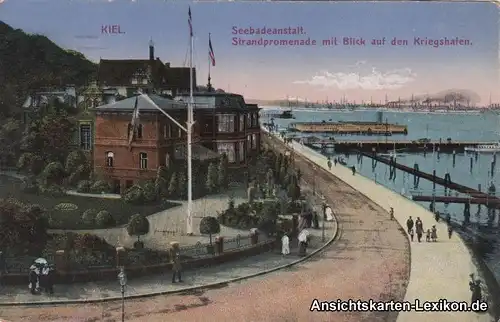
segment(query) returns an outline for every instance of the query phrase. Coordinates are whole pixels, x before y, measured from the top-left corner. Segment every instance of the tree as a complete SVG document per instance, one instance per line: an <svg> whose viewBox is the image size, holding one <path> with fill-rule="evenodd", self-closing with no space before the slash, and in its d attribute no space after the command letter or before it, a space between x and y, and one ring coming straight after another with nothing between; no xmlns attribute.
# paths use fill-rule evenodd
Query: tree
<svg viewBox="0 0 500 322"><path fill-rule="evenodd" d="M187 174L184 172L180 172L178 176L178 193L177 193L180 198L183 199L187 197Z"/></svg>
<svg viewBox="0 0 500 322"><path fill-rule="evenodd" d="M170 180L168 188L168 192L169 196L173 197L177 197L178 191L178 176L177 172L174 172L171 177Z"/></svg>
<svg viewBox="0 0 500 322"><path fill-rule="evenodd" d="M167 172L165 168L160 166L158 168L154 184L157 195L159 196L163 195L167 187Z"/></svg>
<svg viewBox="0 0 500 322"><path fill-rule="evenodd" d="M62 181L64 177L64 168L60 162L52 162L47 165L43 171L42 175L46 185L55 184L60 184Z"/></svg>
<svg viewBox="0 0 500 322"><path fill-rule="evenodd" d="M69 153L66 159L65 166L65 170L67 174L71 174L77 170L79 166L84 165L87 163L87 158L85 154L81 150L77 150Z"/></svg>
<svg viewBox="0 0 500 322"><path fill-rule="evenodd" d="M218 179L218 169L216 164L214 163L210 163L208 167L206 183L206 189L207 189L209 193L213 193L217 191Z"/></svg>
<svg viewBox="0 0 500 322"><path fill-rule="evenodd" d="M127 226L127 232L129 236L137 236L137 243L140 243L140 236L145 235L149 233L150 227L150 225L148 219L144 216L140 214L136 214L131 217Z"/></svg>
<svg viewBox="0 0 500 322"><path fill-rule="evenodd" d="M300 187L297 183L290 183L287 188L287 193L288 197L292 199L292 201L295 201L299 199L301 194Z"/></svg>
<svg viewBox="0 0 500 322"><path fill-rule="evenodd" d="M218 168L218 186L222 189L227 189L228 187L228 158L226 154L223 154L220 158Z"/></svg>
<svg viewBox="0 0 500 322"><path fill-rule="evenodd" d="M14 164L19 153L20 139L22 134L21 125L19 121L12 119L8 119L0 128L0 164L10 166Z"/></svg>
<svg viewBox="0 0 500 322"><path fill-rule="evenodd" d="M217 218L213 217L204 217L200 222L200 233L203 234L208 234L210 239L210 244L212 244L212 235L214 234L218 234L220 231L220 224Z"/></svg>
<svg viewBox="0 0 500 322"><path fill-rule="evenodd" d="M75 129L75 121L71 118L64 111L60 111L60 114L54 113L50 113L42 117L40 121L36 120L30 124L25 131L21 140L21 150L28 152L34 152L39 153L43 152L43 156L46 161L55 161L64 162L71 148L73 140L73 136Z"/></svg>

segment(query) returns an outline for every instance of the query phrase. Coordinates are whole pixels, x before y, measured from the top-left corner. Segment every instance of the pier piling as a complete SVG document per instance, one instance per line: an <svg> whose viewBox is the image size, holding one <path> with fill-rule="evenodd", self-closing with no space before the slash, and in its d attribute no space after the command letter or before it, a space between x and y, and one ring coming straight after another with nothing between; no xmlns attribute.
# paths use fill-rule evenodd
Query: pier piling
<svg viewBox="0 0 500 322"><path fill-rule="evenodd" d="M478 190L480 193L482 188L481 184L478 184ZM481 210L481 204L478 204L478 214Z"/></svg>
<svg viewBox="0 0 500 322"><path fill-rule="evenodd" d="M453 154L452 159L452 165L454 169L456 165L456 152L454 149L452 153Z"/></svg>
<svg viewBox="0 0 500 322"><path fill-rule="evenodd" d="M467 203L465 204L464 205L464 211L463 213L464 217L464 221L467 223L471 222L470 221L470 205L471 204Z"/></svg>
<svg viewBox="0 0 500 322"><path fill-rule="evenodd" d="M474 161L472 157L470 157L470 173L474 172L473 171L473 165Z"/></svg>
<svg viewBox="0 0 500 322"><path fill-rule="evenodd" d="M432 183L433 181L433 189L437 188L436 187L436 170L434 169L432 174L433 178Z"/></svg>
<svg viewBox="0 0 500 322"><path fill-rule="evenodd" d="M419 181L420 177L418 177L415 173L413 178L414 184L414 189L417 189L419 185ZM415 172L419 171L419 166L417 162L416 164L415 162L414 167Z"/></svg>
<svg viewBox="0 0 500 322"><path fill-rule="evenodd" d="M493 160L490 165L490 176L493 177L494 175L495 163Z"/></svg>
<svg viewBox="0 0 500 322"><path fill-rule="evenodd" d="M479 153L477 152L475 152L475 161L478 161Z"/></svg>

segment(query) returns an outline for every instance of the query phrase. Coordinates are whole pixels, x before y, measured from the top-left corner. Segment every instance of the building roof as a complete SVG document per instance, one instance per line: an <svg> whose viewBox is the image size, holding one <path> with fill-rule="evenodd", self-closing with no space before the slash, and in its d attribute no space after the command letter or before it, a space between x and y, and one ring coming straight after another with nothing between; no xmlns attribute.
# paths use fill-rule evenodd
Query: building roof
<svg viewBox="0 0 500 322"><path fill-rule="evenodd" d="M165 67L164 74L164 80L162 84L165 88L179 90L188 90L190 87L190 71L189 67ZM193 88L196 88L196 70L197 69L193 68Z"/></svg>
<svg viewBox="0 0 500 322"><path fill-rule="evenodd" d="M140 74L147 75L150 69L153 83L157 86L171 90L179 90L184 91L190 89L190 76L189 67L170 67L169 63L165 64L158 58L154 60L144 59L116 60L107 60L101 59L99 64L98 79L101 86L131 86L131 80L135 75ZM193 67L193 87L196 87L196 69ZM139 86L143 84L136 84Z"/></svg>
<svg viewBox="0 0 500 322"><path fill-rule="evenodd" d="M163 63L158 59L153 61L146 59L116 60L105 60L101 59L99 65L98 76L98 80L101 86L130 86L132 78L138 73L147 74L150 67L152 75L152 81L157 83L162 81L165 67Z"/></svg>
<svg viewBox="0 0 500 322"><path fill-rule="evenodd" d="M172 109L182 109L187 107L186 103L164 98L158 95L152 94L141 94L141 95L130 97L113 103L100 106L96 107L95 110L103 112L106 111L128 111L132 112L134 110L136 97L137 97L138 103L139 111L155 111L159 109L167 110Z"/></svg>

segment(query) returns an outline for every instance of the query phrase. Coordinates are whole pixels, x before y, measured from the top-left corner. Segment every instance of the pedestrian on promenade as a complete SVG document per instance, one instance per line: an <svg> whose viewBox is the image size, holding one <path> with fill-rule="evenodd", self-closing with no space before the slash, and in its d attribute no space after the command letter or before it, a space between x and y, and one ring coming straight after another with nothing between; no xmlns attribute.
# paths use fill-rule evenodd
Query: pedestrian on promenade
<svg viewBox="0 0 500 322"><path fill-rule="evenodd" d="M303 229L300 233L298 237L299 245L299 256L304 256L306 255L307 245L309 238L309 232L305 229Z"/></svg>
<svg viewBox="0 0 500 322"><path fill-rule="evenodd" d="M178 282L182 282L181 273L181 269L182 269L181 265L180 250L179 244L176 242L172 242L171 244L170 253L170 257L172 265L172 283L176 283L176 276L178 280Z"/></svg>
<svg viewBox="0 0 500 322"><path fill-rule="evenodd" d="M412 227L408 232L410 236L412 243L414 240L414 230Z"/></svg>
<svg viewBox="0 0 500 322"><path fill-rule="evenodd" d="M282 238L281 240L282 242L282 255L285 255L283 256L290 254L289 238L287 234L285 233Z"/></svg>
<svg viewBox="0 0 500 322"><path fill-rule="evenodd" d="M352 173L352 175L355 175L356 173L356 169L354 165L351 167Z"/></svg>
<svg viewBox="0 0 500 322"><path fill-rule="evenodd" d="M431 231L431 240L434 242L438 241L437 240L437 229L435 225L433 225Z"/></svg>
<svg viewBox="0 0 500 322"><path fill-rule="evenodd" d="M414 224L414 222L411 216L408 217L410 218L408 218L406 223L407 227L407 230L409 234L410 230L413 230Z"/></svg>
<svg viewBox="0 0 500 322"><path fill-rule="evenodd" d="M453 231L453 227L450 225L448 225L448 235L449 239L451 239Z"/></svg>
<svg viewBox="0 0 500 322"><path fill-rule="evenodd" d="M417 219L415 223L415 225L417 237L418 242L421 242L421 239L423 235L423 225L421 220L418 216Z"/></svg>
<svg viewBox="0 0 500 322"><path fill-rule="evenodd" d="M329 169L330 171L332 167L332 163L330 159L328 159L327 165Z"/></svg>
<svg viewBox="0 0 500 322"><path fill-rule="evenodd" d="M334 161L334 166L336 166L338 162L337 158L335 158Z"/></svg>
<svg viewBox="0 0 500 322"><path fill-rule="evenodd" d="M390 209L390 220L394 220L394 210L392 206Z"/></svg>
<svg viewBox="0 0 500 322"><path fill-rule="evenodd" d="M431 240L431 230L429 229L427 229L426 236L426 242L430 242Z"/></svg>
<svg viewBox="0 0 500 322"><path fill-rule="evenodd" d="M469 282L469 286L472 293L471 296L471 303L474 303L481 300L482 299L482 295L481 282L479 279L474 280L474 273L472 273L471 275L470 273L471 281Z"/></svg>
<svg viewBox="0 0 500 322"><path fill-rule="evenodd" d="M31 294L35 295L39 295L38 290L40 286L39 281L39 269L36 265L32 265L30 268L29 277L29 287Z"/></svg>
<svg viewBox="0 0 500 322"><path fill-rule="evenodd" d="M435 213L435 221L438 222L439 222L440 218L440 213L441 212L437 211Z"/></svg>

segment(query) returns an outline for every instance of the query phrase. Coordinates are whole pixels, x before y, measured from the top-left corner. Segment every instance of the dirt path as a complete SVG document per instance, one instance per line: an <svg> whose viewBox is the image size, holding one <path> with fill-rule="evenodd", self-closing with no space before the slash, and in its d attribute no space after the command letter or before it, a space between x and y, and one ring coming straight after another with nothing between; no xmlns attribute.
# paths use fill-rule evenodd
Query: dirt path
<svg viewBox="0 0 500 322"><path fill-rule="evenodd" d="M218 289L207 290L199 293L157 297L126 302L126 321L176 321L267 321L271 322L290 321L380 322L396 320L397 314L379 312L327 313L309 312L312 299L327 300L346 299L403 300L409 276L409 245L404 233L395 221L390 221L386 212L359 193L321 169L315 170L310 163L296 156L295 164L300 167L304 179L311 184L314 172L317 190L323 193L338 216L341 231L338 241L312 260L293 268ZM0 308L0 317L14 321L121 321L121 303L106 303L98 305L30 308Z"/></svg>

